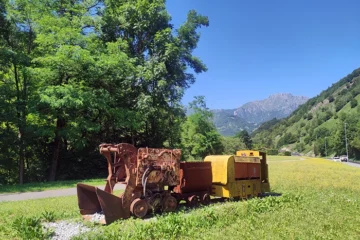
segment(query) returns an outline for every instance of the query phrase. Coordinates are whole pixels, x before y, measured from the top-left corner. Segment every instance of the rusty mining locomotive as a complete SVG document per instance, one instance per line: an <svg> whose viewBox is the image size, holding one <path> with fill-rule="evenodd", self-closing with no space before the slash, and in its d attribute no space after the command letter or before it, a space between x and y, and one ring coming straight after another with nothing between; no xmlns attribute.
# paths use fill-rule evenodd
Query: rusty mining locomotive
<svg viewBox="0 0 360 240"><path fill-rule="evenodd" d="M106 180L105 190L79 183L77 185L77 193L80 212L85 220L89 219L95 213L104 212L104 219L102 223L109 224L119 219L125 219L131 216L143 218L150 212L168 212L175 211L180 201L185 201L188 206L193 207L199 204L206 205L210 203L211 196L221 198L233 198L246 199L250 197L256 197L270 190L268 175L268 166L266 160L266 154L262 152L249 150L237 151L235 155L209 155L201 162L180 162L181 153L180 149L137 148L131 144L122 143L120 144L100 144L100 153L106 157L108 165L108 176ZM114 187L116 183L125 185L124 192L117 196L113 194Z"/></svg>

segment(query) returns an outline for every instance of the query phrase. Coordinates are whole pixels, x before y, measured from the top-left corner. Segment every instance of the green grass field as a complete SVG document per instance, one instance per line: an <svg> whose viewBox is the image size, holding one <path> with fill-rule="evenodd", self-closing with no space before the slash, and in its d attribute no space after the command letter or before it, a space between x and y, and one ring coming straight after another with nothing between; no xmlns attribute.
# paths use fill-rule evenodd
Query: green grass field
<svg viewBox="0 0 360 240"><path fill-rule="evenodd" d="M360 178L360 169L348 166L344 164L321 159L298 157L278 157L269 156L270 183L272 191L283 194L279 197L269 197L262 199L253 199L246 201L219 203L189 211L185 210L181 212L159 216L147 221L136 219L130 219L116 222L108 226L92 226L97 229L76 239L237 239L360 239L360 186L358 182ZM75 196L52 199L33 200L17 202L0 203L0 239L20 239L20 233L15 231L16 227L16 219L23 217L37 217L45 221L50 212L55 220L68 219L74 221L81 221Z"/></svg>
<svg viewBox="0 0 360 240"><path fill-rule="evenodd" d="M283 161L301 161L305 159L307 157L299 156L267 156L268 161L269 163Z"/></svg>
<svg viewBox="0 0 360 240"><path fill-rule="evenodd" d="M69 188L76 187L76 184L80 182L85 183L92 186L105 185L105 183L104 178L100 179L79 180L61 181L52 182L36 183L28 183L21 185L0 185L0 194L3 193L27 192L41 191L48 190L56 189Z"/></svg>

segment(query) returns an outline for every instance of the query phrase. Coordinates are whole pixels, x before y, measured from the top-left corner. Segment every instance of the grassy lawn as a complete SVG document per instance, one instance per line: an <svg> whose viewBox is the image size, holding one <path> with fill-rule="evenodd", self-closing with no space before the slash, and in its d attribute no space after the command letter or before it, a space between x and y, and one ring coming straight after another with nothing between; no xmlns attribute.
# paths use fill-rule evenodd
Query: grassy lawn
<svg viewBox="0 0 360 240"><path fill-rule="evenodd" d="M72 221L82 221L81 215L80 215L78 207L77 196L65 196L67 197L48 198L32 200L21 201L7 202L0 202L0 239L20 239L19 234L16 230L17 226L14 224L17 220L26 218L27 219L39 219L44 222L54 221L59 220L68 219ZM116 195L118 195L123 191L117 190L113 192Z"/></svg>
<svg viewBox="0 0 360 240"><path fill-rule="evenodd" d="M21 185L0 185L0 194L3 193L27 192L41 191L48 190L56 189L69 188L76 187L76 184L80 182L85 183L92 186L105 185L105 183L104 178L100 179L79 180L61 181L52 182L36 183L28 183Z"/></svg>
<svg viewBox="0 0 360 240"><path fill-rule="evenodd" d="M219 203L189 211L159 216L147 221L136 219L130 219L116 222L108 226L94 226L96 231L83 235L77 239L221 239L360 239L360 186L358 182L360 178L360 169L348 166L341 163L321 159L294 157L269 157L270 182L272 191L283 194L279 197L269 197L262 199L252 199L247 201ZM28 217L38 217L45 221L50 211L55 219L71 219L75 221L80 221L80 217L77 207L76 197L61 197L63 198L33 200L8 203L0 203L0 213L2 217L0 221L0 239L16 239L19 235L16 231L16 219L24 216ZM300 161L286 161L287 160L302 160Z"/></svg>

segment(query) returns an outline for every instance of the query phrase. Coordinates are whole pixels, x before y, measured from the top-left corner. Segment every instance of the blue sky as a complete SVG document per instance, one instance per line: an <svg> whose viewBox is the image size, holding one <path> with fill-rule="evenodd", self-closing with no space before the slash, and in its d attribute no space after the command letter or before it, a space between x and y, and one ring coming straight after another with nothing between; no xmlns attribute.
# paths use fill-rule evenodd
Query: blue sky
<svg viewBox="0 0 360 240"><path fill-rule="evenodd" d="M207 0L167 0L167 7L172 17L172 23L178 26L185 21L188 10L194 9L199 13L209 17L210 27L200 29L201 37L198 47L194 54L202 59L210 70L197 76L196 83L187 90L182 102L186 104L197 95L202 95L206 97L208 107L212 109L223 108L236 108L247 102L266 98L272 94L285 92L310 97L315 96L360 66L360 1L306 0L293 1L289 0L261 0L255 1L229 0L223 1Z"/></svg>

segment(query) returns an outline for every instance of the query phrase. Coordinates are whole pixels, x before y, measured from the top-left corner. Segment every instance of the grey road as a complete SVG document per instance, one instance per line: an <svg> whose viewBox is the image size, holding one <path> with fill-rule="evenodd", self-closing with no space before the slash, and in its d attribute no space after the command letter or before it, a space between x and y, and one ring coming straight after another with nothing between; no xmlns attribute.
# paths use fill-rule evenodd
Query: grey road
<svg viewBox="0 0 360 240"><path fill-rule="evenodd" d="M347 165L360 168L360 164L359 163L345 162L344 163L344 164L348 164Z"/></svg>
<svg viewBox="0 0 360 240"><path fill-rule="evenodd" d="M9 201L17 201L33 199L47 198L54 197L67 196L76 195L76 188L66 188L68 189L63 189L49 190L37 192L12 193L0 194L0 202ZM121 184L116 184L114 190L123 190L125 186ZM105 186L96 186L103 190Z"/></svg>

